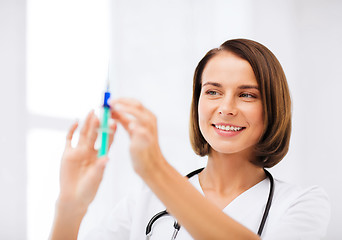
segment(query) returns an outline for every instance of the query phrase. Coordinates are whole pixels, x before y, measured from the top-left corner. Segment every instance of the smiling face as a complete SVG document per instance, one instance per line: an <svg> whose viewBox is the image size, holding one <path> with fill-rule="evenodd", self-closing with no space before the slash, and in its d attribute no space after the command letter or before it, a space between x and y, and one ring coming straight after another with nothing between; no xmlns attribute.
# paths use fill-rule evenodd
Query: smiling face
<svg viewBox="0 0 342 240"><path fill-rule="evenodd" d="M264 127L263 114L263 107L258 84L251 66L247 61L237 56L230 52L222 51L209 60L204 69L202 76L202 86L198 104L198 113L199 127L202 134L205 139L211 147L211 154L214 152L226 154L235 154L237 153L252 154L253 148L258 142L263 132Z"/></svg>

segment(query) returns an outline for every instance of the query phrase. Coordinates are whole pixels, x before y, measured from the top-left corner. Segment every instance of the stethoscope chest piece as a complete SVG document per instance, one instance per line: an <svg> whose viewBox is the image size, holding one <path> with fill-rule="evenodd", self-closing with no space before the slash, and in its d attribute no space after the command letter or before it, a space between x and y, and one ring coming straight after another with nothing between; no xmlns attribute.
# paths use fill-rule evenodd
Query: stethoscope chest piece
<svg viewBox="0 0 342 240"><path fill-rule="evenodd" d="M152 230L153 225L156 221L162 217L166 216L170 216L170 214L166 211L168 210L163 210L165 211L162 211L153 216L147 225L146 230L146 240L147 240L151 239L153 228ZM174 220L174 224L173 225L174 229L171 240L177 239L176 238L181 227L180 224L178 224L177 220Z"/></svg>

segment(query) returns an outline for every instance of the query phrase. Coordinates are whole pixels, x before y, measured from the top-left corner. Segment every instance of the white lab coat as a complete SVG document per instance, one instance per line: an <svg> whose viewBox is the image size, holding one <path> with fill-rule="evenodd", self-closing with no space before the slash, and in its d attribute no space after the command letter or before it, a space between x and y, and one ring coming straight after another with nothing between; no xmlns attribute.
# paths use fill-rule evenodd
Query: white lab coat
<svg viewBox="0 0 342 240"><path fill-rule="evenodd" d="M326 234L327 229L330 218L330 206L328 198L324 191L318 187L312 187L304 189L295 186L275 179L275 185L273 201L262 235L262 240L296 240L307 239L314 240L323 239ZM131 196L123 200L110 212L105 220L96 228L90 231L86 238L90 240L96 239L99 240L138 240L145 239L145 232L146 226L152 216L161 211L165 210L165 207L147 186L144 186L141 192L135 196ZM222 210L228 215L248 228L253 232L257 233L269 194L269 180L265 179L243 193L235 199L227 206ZM172 217L168 216L158 219L153 226L153 234L151 239L170 239L174 230L173 226L174 220ZM188 240L193 239L183 226L178 233L177 240ZM198 175L195 175L189 180L199 192L203 193L199 183Z"/></svg>

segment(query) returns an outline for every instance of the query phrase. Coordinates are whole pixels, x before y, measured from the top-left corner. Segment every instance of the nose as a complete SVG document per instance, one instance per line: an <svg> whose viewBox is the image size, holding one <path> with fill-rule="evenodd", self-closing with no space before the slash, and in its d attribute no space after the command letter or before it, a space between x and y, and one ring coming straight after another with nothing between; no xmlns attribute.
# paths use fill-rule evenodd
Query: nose
<svg viewBox="0 0 342 240"><path fill-rule="evenodd" d="M233 96L226 96L221 102L218 111L219 109L219 114L225 116L225 115L229 115L233 116L237 115L238 111L237 107L236 102Z"/></svg>

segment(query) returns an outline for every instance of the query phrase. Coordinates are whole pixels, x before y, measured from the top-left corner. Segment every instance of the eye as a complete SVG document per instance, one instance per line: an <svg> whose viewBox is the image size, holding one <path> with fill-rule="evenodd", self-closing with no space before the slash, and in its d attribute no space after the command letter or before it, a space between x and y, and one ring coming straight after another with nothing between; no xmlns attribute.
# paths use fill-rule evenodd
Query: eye
<svg viewBox="0 0 342 240"><path fill-rule="evenodd" d="M215 96L219 94L217 91L211 90L209 90L205 92L206 94L211 96Z"/></svg>
<svg viewBox="0 0 342 240"><path fill-rule="evenodd" d="M256 96L252 94L248 93L242 93L241 92L240 97L247 98L256 98Z"/></svg>

